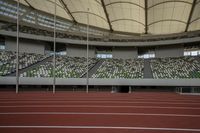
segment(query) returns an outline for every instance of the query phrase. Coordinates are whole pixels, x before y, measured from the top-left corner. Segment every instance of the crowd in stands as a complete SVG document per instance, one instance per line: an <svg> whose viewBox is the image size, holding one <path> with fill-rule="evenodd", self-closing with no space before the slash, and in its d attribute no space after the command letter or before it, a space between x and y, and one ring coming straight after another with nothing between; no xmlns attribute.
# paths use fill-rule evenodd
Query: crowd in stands
<svg viewBox="0 0 200 133"><path fill-rule="evenodd" d="M151 59L150 64L154 79L163 78L177 79L182 78L200 78L200 62L197 60L195 59L198 57L181 57L173 58L167 57L169 58L163 58Z"/></svg>
<svg viewBox="0 0 200 133"><path fill-rule="evenodd" d="M94 78L131 78L129 79L136 78L143 78L144 61L141 59L124 59L126 60L120 59L105 59L101 66L97 69L96 73L91 76Z"/></svg>
<svg viewBox="0 0 200 133"><path fill-rule="evenodd" d="M0 51L0 76L4 76L12 73L16 71L16 61L17 61L16 57L16 53L11 51ZM46 57L44 56L39 54L29 53L19 53L19 69L22 69L27 67L39 61L40 61Z"/></svg>

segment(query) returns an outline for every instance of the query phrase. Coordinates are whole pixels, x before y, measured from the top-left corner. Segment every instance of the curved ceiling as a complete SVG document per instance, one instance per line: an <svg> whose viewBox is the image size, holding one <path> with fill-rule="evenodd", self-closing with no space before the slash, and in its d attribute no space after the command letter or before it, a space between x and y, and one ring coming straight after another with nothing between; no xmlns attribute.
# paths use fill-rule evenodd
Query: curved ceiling
<svg viewBox="0 0 200 133"><path fill-rule="evenodd" d="M189 31L200 30L200 0L19 0L24 5L30 6L35 9L43 11L54 15L54 2L56 1L56 15L63 18L73 21L75 23L87 24L87 13L89 17L89 24L93 26L101 28L112 31L116 31L132 33L137 33L141 34L145 33L150 34L167 34L184 32Z"/></svg>

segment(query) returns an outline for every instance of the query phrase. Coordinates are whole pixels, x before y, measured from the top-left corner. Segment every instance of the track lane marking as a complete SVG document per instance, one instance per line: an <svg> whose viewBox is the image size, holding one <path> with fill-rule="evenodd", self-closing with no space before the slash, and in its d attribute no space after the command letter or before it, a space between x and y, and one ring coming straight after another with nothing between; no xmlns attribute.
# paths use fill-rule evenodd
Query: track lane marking
<svg viewBox="0 0 200 133"><path fill-rule="evenodd" d="M85 100L79 101L68 101L62 100L64 101L0 101L0 105L2 103L147 103L152 104L150 103L155 104L183 104L181 105L189 104L196 105L200 105L200 102L187 103L183 103L177 102L178 103L174 102L127 102L123 101L125 102L121 101L83 101Z"/></svg>
<svg viewBox="0 0 200 133"><path fill-rule="evenodd" d="M163 114L147 113L103 113L87 112L2 112L4 113L0 113L0 115L118 115L127 116L125 115L130 116L161 116L176 117L200 117L200 115L196 115L182 114Z"/></svg>
<svg viewBox="0 0 200 133"><path fill-rule="evenodd" d="M34 128L32 129L36 128L40 128L53 129L114 129L129 130L150 130L165 131L181 131L196 132L200 132L200 129L188 128L162 128L146 127L122 127L106 126L55 126L51 125L53 126L0 126L0 128Z"/></svg>
<svg viewBox="0 0 200 133"><path fill-rule="evenodd" d="M5 106L0 106L0 108L42 108L40 107L45 108L64 108L68 107L81 108L151 108L166 109L187 109L196 110L200 110L200 107L179 107L163 106L164 107L160 106L118 106L102 105L3 105Z"/></svg>
<svg viewBox="0 0 200 133"><path fill-rule="evenodd" d="M83 101L91 101L89 100L98 101L149 101L164 102L198 102L200 99L186 100L168 100L152 99L113 99L115 100L111 99L103 99L105 100L100 99L96 99L90 98L92 99L79 99L80 102L80 100ZM10 98L4 99L0 99L0 101L53 101L51 100L58 101L69 101L74 100L72 101L77 101L79 100L67 99L53 99L56 97L51 97L53 98L43 99L8 99Z"/></svg>

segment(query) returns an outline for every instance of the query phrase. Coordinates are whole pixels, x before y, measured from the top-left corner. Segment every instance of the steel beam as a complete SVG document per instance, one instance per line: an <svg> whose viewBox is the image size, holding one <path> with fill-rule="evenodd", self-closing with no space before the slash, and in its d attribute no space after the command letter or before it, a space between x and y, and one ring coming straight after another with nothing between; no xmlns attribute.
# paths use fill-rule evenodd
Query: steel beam
<svg viewBox="0 0 200 133"><path fill-rule="evenodd" d="M185 31L186 32L187 32L189 27L192 16L195 8L196 2L196 0L193 0L193 2L190 12L186 26Z"/></svg>
<svg viewBox="0 0 200 133"><path fill-rule="evenodd" d="M107 19L107 21L109 25L110 31L113 32L113 29L109 18L109 14L108 13L105 5L104 0L101 0L102 6L104 10L105 15Z"/></svg>

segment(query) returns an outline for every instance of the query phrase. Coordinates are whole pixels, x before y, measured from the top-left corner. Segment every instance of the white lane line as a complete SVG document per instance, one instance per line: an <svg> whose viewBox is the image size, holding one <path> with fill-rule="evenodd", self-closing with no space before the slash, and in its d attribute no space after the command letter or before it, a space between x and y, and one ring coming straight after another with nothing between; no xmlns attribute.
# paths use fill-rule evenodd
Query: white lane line
<svg viewBox="0 0 200 133"><path fill-rule="evenodd" d="M196 132L200 132L200 129L188 128L161 128L145 127L122 127L106 126L0 126L0 128L38 128L36 129L40 128L53 129L114 129L129 130L147 130L168 131L181 131Z"/></svg>
<svg viewBox="0 0 200 133"><path fill-rule="evenodd" d="M77 100L69 99L56 99L55 97L55 100L53 96L52 98L48 99L8 99L10 98L6 99L0 99L0 101L80 101L78 100L85 101L92 101L90 100L97 101L134 101L132 102L137 101L149 101L164 102L196 102L197 102L197 104L200 99L188 100L169 100L153 99L133 99L135 98L131 99L104 99L106 98L98 99L81 99Z"/></svg>
<svg viewBox="0 0 200 133"><path fill-rule="evenodd" d="M132 102L126 101L128 102L124 101L83 101L85 100L79 101L63 101L65 100L61 101L54 101L50 100L52 101L0 101L0 103L141 103L156 104L174 104L172 105L177 104L186 105L184 104L188 105L186 104L195 105L200 105L200 102L192 103L188 103L172 102L140 102L134 101L136 102Z"/></svg>
<svg viewBox="0 0 200 133"><path fill-rule="evenodd" d="M164 107L160 106L119 106L103 105L3 105L5 106L0 106L0 108L65 108L69 107L78 108L149 108L147 109L151 108L150 109L154 108L155 110L155 108L158 109L185 109L196 110L200 110L200 107L179 107L163 106Z"/></svg>
<svg viewBox="0 0 200 133"><path fill-rule="evenodd" d="M146 113L103 113L87 112L3 112L5 113L0 113L0 115L115 115L130 116L160 116L175 117L200 117L200 115L196 115L182 114L162 114Z"/></svg>

